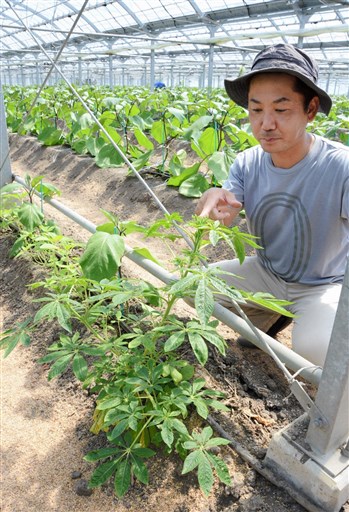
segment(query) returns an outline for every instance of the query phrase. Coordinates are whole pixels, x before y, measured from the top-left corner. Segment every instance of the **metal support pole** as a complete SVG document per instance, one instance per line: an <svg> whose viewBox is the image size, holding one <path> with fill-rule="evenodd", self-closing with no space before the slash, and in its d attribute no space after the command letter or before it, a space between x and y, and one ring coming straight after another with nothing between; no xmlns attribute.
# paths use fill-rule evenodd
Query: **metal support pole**
<svg viewBox="0 0 349 512"><path fill-rule="evenodd" d="M264 464L268 467L282 480L296 489L315 506L306 510L321 512L338 512L349 497L349 353L349 261L348 261L341 294L330 342L315 402L308 412L274 435L268 449Z"/></svg>
<svg viewBox="0 0 349 512"><path fill-rule="evenodd" d="M203 63L202 68L202 73L200 83L201 81L200 86L201 88L205 88L205 77L206 67L205 63Z"/></svg>
<svg viewBox="0 0 349 512"><path fill-rule="evenodd" d="M7 128L3 94L2 89L2 84L0 80L0 188L6 184L11 183L12 179L12 175L9 154L9 149Z"/></svg>
<svg viewBox="0 0 349 512"><path fill-rule="evenodd" d="M322 376L316 397L315 403L327 421L325 425L318 416L315 411L311 411L309 429L306 437L306 441L314 452L320 454L331 453L347 442L349 435L349 259L348 262L344 281L327 355L323 370Z"/></svg>
<svg viewBox="0 0 349 512"><path fill-rule="evenodd" d="M151 51L150 64L150 90L152 91L154 90L155 76L155 51L152 47ZM151 41L151 47L155 46L154 45L154 41Z"/></svg>
<svg viewBox="0 0 349 512"><path fill-rule="evenodd" d="M111 54L109 57L109 85L112 89L114 87L113 70L113 57ZM112 46L113 45L109 46L112 47Z"/></svg>

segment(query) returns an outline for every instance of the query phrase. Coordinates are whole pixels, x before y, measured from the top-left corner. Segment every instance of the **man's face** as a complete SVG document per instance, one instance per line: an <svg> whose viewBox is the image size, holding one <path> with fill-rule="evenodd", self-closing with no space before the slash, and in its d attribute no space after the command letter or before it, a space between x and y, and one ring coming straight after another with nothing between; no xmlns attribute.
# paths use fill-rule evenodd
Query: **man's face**
<svg viewBox="0 0 349 512"><path fill-rule="evenodd" d="M304 111L304 99L302 95L294 90L295 77L281 73L266 73L254 77L251 82L248 97L248 108L251 127L254 135L264 150L272 155L275 166L274 156L279 162L290 157L298 149L305 144L307 137L305 129L309 120L315 117Z"/></svg>

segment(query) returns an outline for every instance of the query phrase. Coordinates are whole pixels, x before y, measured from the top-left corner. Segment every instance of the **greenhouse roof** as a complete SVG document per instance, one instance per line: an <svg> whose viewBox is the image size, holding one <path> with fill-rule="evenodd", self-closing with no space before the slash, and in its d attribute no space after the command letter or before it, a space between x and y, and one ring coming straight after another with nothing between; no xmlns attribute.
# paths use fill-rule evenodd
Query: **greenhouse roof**
<svg viewBox="0 0 349 512"><path fill-rule="evenodd" d="M135 72L155 55L156 66L165 69L173 68L191 71L213 59L213 70L220 69L227 73L237 73L243 65L249 66L255 54L261 49L271 44L286 42L302 47L316 58L327 77L348 79L348 20L349 16L348 1L314 0L126 0L2 0L0 7L1 71L50 64L60 51L59 60L61 65L93 64L98 67L111 60L131 72Z"/></svg>

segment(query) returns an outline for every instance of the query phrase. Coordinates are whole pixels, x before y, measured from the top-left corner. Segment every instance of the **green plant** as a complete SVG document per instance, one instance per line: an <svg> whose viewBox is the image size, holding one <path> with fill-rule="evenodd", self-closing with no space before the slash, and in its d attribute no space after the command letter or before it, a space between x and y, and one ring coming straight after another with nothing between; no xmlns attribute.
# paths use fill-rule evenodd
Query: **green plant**
<svg viewBox="0 0 349 512"><path fill-rule="evenodd" d="M198 378L195 371L196 365L204 365L212 348L225 355L226 343L217 331L218 322L212 319L215 296L221 294L241 303L252 300L288 315L283 308L287 303L260 294L250 295L228 287L214 268L206 267L204 253L206 246L226 242L243 262L246 243L254 248L258 247L255 239L235 228L230 229L210 220L195 217L186 226L178 214L166 217L147 228L131 223L125 223L109 212L104 212L107 220L89 240L83 252L42 221L31 233L20 219L17 224L22 230L21 245L15 254L28 256L44 265L49 277L31 285L32 289L44 288L46 294L34 301L41 305L34 318L5 333L1 342L6 355L19 343L28 344L30 334L45 321L56 321L64 331L39 362L51 365L47 378L56 378L70 369L86 390L95 395L96 403L91 430L95 433L104 431L111 446L88 454L85 459L93 462L104 461L93 473L90 485L95 488L114 476L115 491L120 497L128 490L134 477L147 484L148 476L145 460L155 454L154 448L161 447L169 453L176 452L184 459L183 473L197 469L199 484L205 494L210 492L215 474L223 482L229 484L228 470L222 459L210 452L213 447L226 444L225 440L213 437L210 427L190 432L188 419L194 414L204 422L211 410L227 410L222 392L207 388L204 378ZM191 246L174 258L178 278L159 289L144 281L128 279L122 276L121 268L125 249L124 236L135 230L143 233L145 237L160 237L169 244L178 238L173 232L173 222L179 224L191 241ZM183 298L193 299L198 317L187 321L174 316L174 305ZM193 353L196 363L188 361L188 351ZM16 205L12 212L13 220L19 213Z"/></svg>

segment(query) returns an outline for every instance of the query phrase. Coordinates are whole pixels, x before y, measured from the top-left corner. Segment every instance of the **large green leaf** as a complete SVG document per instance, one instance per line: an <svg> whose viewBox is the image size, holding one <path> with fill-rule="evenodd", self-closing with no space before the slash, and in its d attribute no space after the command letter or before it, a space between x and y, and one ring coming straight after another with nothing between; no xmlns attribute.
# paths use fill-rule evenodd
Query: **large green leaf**
<svg viewBox="0 0 349 512"><path fill-rule="evenodd" d="M206 178L201 174L197 173L184 181L179 188L179 193L187 197L200 197L210 186Z"/></svg>
<svg viewBox="0 0 349 512"><path fill-rule="evenodd" d="M62 131L55 128L55 127L50 126L45 128L44 128L41 133L38 134L38 140L47 146L51 146L56 145L63 144L64 140L64 136Z"/></svg>
<svg viewBox="0 0 349 512"><path fill-rule="evenodd" d="M198 144L202 152L206 155L210 155L214 153L217 149L218 142L217 139L217 131L212 127L207 127L202 133L199 138L198 140Z"/></svg>
<svg viewBox="0 0 349 512"><path fill-rule="evenodd" d="M169 113L173 114L180 122L180 123L184 123L183 122L185 118L185 114L183 110L181 109L170 107L167 109Z"/></svg>
<svg viewBox="0 0 349 512"><path fill-rule="evenodd" d="M125 251L125 246L123 238L119 235L102 232L97 232L91 236L87 244L86 249L80 260L80 264L82 268L84 275L89 278L100 282L103 279L109 279L115 276L117 271L120 266L122 257Z"/></svg>
<svg viewBox="0 0 349 512"><path fill-rule="evenodd" d="M116 167L121 166L124 162L123 158L114 147L111 143L106 143L99 151L95 158L96 164L100 167Z"/></svg>
<svg viewBox="0 0 349 512"><path fill-rule="evenodd" d="M197 173L199 170L200 166L200 162L198 162L187 168L183 168L182 173L181 171L180 175L173 176L167 181L167 185L169 186L173 186L178 187L186 180Z"/></svg>
<svg viewBox="0 0 349 512"><path fill-rule="evenodd" d="M221 151L215 151L211 156L208 161L208 167L212 172L215 178L220 185L227 179L229 172L230 163L227 158L225 152Z"/></svg>
<svg viewBox="0 0 349 512"><path fill-rule="evenodd" d="M165 135L164 122L161 120L154 122L151 129L151 134L154 139L160 144L164 144L166 136Z"/></svg>
<svg viewBox="0 0 349 512"><path fill-rule="evenodd" d="M32 231L43 222L44 216L40 209L40 207L33 203L25 203L19 208L18 213L18 217L20 221L28 231Z"/></svg>
<svg viewBox="0 0 349 512"><path fill-rule="evenodd" d="M104 138L100 137L97 138L92 136L86 139L86 148L89 153L93 156L96 156L100 150L105 144Z"/></svg>
<svg viewBox="0 0 349 512"><path fill-rule="evenodd" d="M154 145L153 144L143 131L138 128L135 128L134 130L134 134L137 140L138 144L148 150L152 150L154 149Z"/></svg>
<svg viewBox="0 0 349 512"><path fill-rule="evenodd" d="M196 140L200 137L200 132L212 121L213 117L213 116L209 115L211 116L202 116L198 119L185 131L183 135L184 139L188 140L192 139Z"/></svg>

